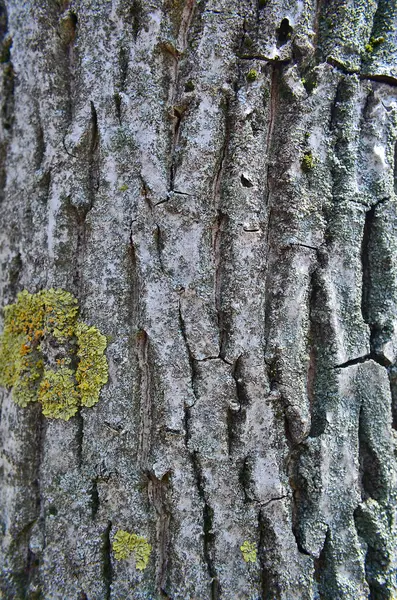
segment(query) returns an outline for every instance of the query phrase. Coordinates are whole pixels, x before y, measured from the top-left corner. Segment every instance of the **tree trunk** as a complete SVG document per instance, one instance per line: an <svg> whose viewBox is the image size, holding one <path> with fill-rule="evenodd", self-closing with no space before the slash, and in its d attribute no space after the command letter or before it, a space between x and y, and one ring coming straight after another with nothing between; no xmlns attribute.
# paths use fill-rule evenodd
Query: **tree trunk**
<svg viewBox="0 0 397 600"><path fill-rule="evenodd" d="M0 0L1 65L0 194L2 226L0 240L2 305L13 304L21 290L66 289L78 299L81 318L107 336L108 380L95 407L83 408L69 420L45 418L37 401L22 409L12 400L12 389L2 389L1 582L2 598L97 600L147 599L390 600L397 595L396 440L397 418L397 152L397 1L389 0L70 0ZM117 560L114 544L121 530L145 539L152 547L147 568L140 568L137 553Z"/></svg>

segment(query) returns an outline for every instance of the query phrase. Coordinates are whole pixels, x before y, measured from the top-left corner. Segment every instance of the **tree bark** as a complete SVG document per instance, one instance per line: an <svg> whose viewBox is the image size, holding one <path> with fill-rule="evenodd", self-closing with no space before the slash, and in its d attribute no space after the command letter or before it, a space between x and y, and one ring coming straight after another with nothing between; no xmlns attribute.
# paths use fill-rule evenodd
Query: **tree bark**
<svg viewBox="0 0 397 600"><path fill-rule="evenodd" d="M2 390L1 588L4 599L185 599L379 600L397 598L396 434L397 422L397 152L397 2L393 0L70 0L0 0L1 72L0 185L1 221L0 245L2 305L14 303L18 292L62 287L78 298L81 317L108 337L109 380L97 405L66 421L44 418L38 403L22 408L13 403L10 390ZM153 546L147 569L139 570L133 558L115 560L113 538L120 529L143 537ZM246 541L254 551L250 560L241 548Z"/></svg>

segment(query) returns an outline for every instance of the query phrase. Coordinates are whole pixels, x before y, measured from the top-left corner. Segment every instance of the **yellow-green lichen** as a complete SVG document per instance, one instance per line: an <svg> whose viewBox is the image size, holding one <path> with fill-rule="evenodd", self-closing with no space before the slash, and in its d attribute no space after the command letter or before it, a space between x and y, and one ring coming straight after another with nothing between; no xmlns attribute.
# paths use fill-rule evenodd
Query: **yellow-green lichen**
<svg viewBox="0 0 397 600"><path fill-rule="evenodd" d="M78 345L77 355L79 360L76 372L76 380L82 406L91 407L98 402L100 390L107 381L108 377L108 365L104 353L106 346L106 337L100 333L96 327L91 327L82 322L78 322L76 327L77 347Z"/></svg>
<svg viewBox="0 0 397 600"><path fill-rule="evenodd" d="M378 46L386 41L384 37L377 37L372 36L369 41L365 46L365 51L368 53L372 53L375 49Z"/></svg>
<svg viewBox="0 0 397 600"><path fill-rule="evenodd" d="M251 562L255 563L257 559L257 551L256 544L248 541L244 541L240 548L241 551L245 562Z"/></svg>
<svg viewBox="0 0 397 600"><path fill-rule="evenodd" d="M130 533L124 530L118 530L114 537L113 546L113 550L116 560L120 560L127 559L132 553L134 557L137 570L144 570L148 563L152 547L151 546L144 537L139 536L133 533Z"/></svg>
<svg viewBox="0 0 397 600"><path fill-rule="evenodd" d="M0 385L7 388L12 388L12 398L20 407L25 407L32 402L40 402L44 416L66 420L76 414L80 406L92 407L99 399L99 394L108 377L108 365L104 353L106 346L106 338L95 327L91 327L78 320L78 302L72 294L61 289L48 289L34 294L24 291L18 294L16 303L4 307L4 331L0 338Z"/></svg>
<svg viewBox="0 0 397 600"><path fill-rule="evenodd" d="M316 161L311 151L308 151L304 153L301 163L301 167L304 172L308 173L315 168Z"/></svg>
<svg viewBox="0 0 397 600"><path fill-rule="evenodd" d="M258 72L254 69L250 69L246 76L247 81L250 82L254 82L258 77Z"/></svg>

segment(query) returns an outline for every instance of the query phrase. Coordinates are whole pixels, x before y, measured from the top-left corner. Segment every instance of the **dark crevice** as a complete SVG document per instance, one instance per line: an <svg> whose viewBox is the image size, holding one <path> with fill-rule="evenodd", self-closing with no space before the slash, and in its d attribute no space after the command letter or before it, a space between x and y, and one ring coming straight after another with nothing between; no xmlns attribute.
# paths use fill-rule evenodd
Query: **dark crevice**
<svg viewBox="0 0 397 600"><path fill-rule="evenodd" d="M39 113L37 110L38 116L38 124L36 129L37 133L36 138L35 163L36 170L40 169L44 160L46 148L45 142L44 133Z"/></svg>
<svg viewBox="0 0 397 600"><path fill-rule="evenodd" d="M232 375L235 382L236 390L236 395L238 403L238 409L233 409L228 406L227 413L228 452L231 456L236 448L242 445L241 438L241 431L246 418L246 409L249 404L249 399L242 372L241 355L236 361L233 368Z"/></svg>
<svg viewBox="0 0 397 600"><path fill-rule="evenodd" d="M145 22L145 17L143 9L142 0L132 0L131 4L129 8L128 20L131 24L133 36L134 41L136 41L139 33L143 26Z"/></svg>
<svg viewBox="0 0 397 600"><path fill-rule="evenodd" d="M397 86L397 78L388 75L376 74L364 73L366 74L359 73L358 70L352 69L348 69L343 63L332 57L328 57L326 62L343 73L347 75L357 75L360 80L368 81L372 81L385 84L391 86Z"/></svg>
<svg viewBox="0 0 397 600"><path fill-rule="evenodd" d="M118 61L119 67L120 87L120 91L124 91L126 84L127 77L128 73L129 59L129 53L128 49L123 46L119 49Z"/></svg>
<svg viewBox="0 0 397 600"><path fill-rule="evenodd" d="M140 403L140 420L138 450L138 457L137 462L145 471L147 468L152 442L152 414L153 410L152 403L152 378L149 361L149 338L145 330L140 330L137 334L137 353L139 373Z"/></svg>
<svg viewBox="0 0 397 600"><path fill-rule="evenodd" d="M281 22L279 27L276 31L277 35L277 47L281 47L285 45L291 38L293 31L293 29L289 22L288 18L283 18Z"/></svg>
<svg viewBox="0 0 397 600"><path fill-rule="evenodd" d="M281 598L281 591L277 573L271 567L274 554L274 550L278 544L277 538L274 531L274 525L261 509L258 513L258 526L259 540L258 555L260 566L260 579L261 591L260 600L276 600Z"/></svg>
<svg viewBox="0 0 397 600"><path fill-rule="evenodd" d="M75 56L75 42L77 33L78 17L73 11L69 11L62 15L59 22L59 33L61 45L61 51L62 57L59 64L62 65L63 73L65 94L64 96L66 121L69 126L72 122L73 116L74 90L74 77L76 57Z"/></svg>
<svg viewBox="0 0 397 600"><path fill-rule="evenodd" d="M2 74L2 95L0 99L1 122L3 130L0 141L0 205L4 200L4 193L6 182L6 167L8 147L10 142L14 120L14 98L15 76L10 52L12 43L12 39L8 34L8 14L5 2L0 0L0 63Z"/></svg>
<svg viewBox="0 0 397 600"><path fill-rule="evenodd" d="M121 97L119 93L114 93L113 97L115 108L116 115L118 122L120 126L122 125L121 110L121 104L122 102Z"/></svg>
<svg viewBox="0 0 397 600"><path fill-rule="evenodd" d="M228 217L218 208L216 219L212 229L212 239L214 259L214 284L215 306L218 322L219 338L220 354L224 357L224 347L226 342L227 336L224 311L222 309L222 245L223 234L226 228Z"/></svg>
<svg viewBox="0 0 397 600"><path fill-rule="evenodd" d="M364 322L368 324L370 322L369 307L369 299L371 291L370 253L370 245L371 231L374 223L376 206L374 206L366 212L361 249L362 275L362 288L361 309Z"/></svg>
<svg viewBox="0 0 397 600"><path fill-rule="evenodd" d="M318 557L319 558L314 558L314 579L317 583L320 600L332 600L332 595L331 597L327 588L327 579L329 576L330 582L334 579L333 575L331 579L329 569L330 571L329 543L330 545L330 531L328 527L323 546Z"/></svg>
<svg viewBox="0 0 397 600"><path fill-rule="evenodd" d="M247 178L243 175L245 174L241 174L241 179L240 177L241 183L241 185L244 187L249 188L253 187L254 184Z"/></svg>
<svg viewBox="0 0 397 600"><path fill-rule="evenodd" d="M93 101L90 102L91 112L91 120L90 141L89 154L88 177L89 211L93 207L97 191L98 193L100 182L100 171L99 140L99 134L97 113Z"/></svg>
<svg viewBox="0 0 397 600"><path fill-rule="evenodd" d="M75 417L77 424L76 438L77 448L77 459L80 469L82 465L83 451L84 431L84 419L82 414L79 409Z"/></svg>
<svg viewBox="0 0 397 600"><path fill-rule="evenodd" d="M368 354L361 357L351 359L341 364L337 365L334 366L334 369L340 369L345 368L359 364L361 364L368 361L372 358L370 354Z"/></svg>
<svg viewBox="0 0 397 600"><path fill-rule="evenodd" d="M112 522L108 520L108 524L105 531L103 535L102 560L102 573L103 579L105 586L105 600L111 600L111 589L113 577L113 571L111 557L111 544L110 537L112 526Z"/></svg>
<svg viewBox="0 0 397 600"><path fill-rule="evenodd" d="M178 143L182 118L183 113L174 108L172 117L173 119L173 130L172 134L171 155L170 177L169 184L169 190L171 193L174 189L174 185L176 170L176 159L175 155L176 149Z"/></svg>
<svg viewBox="0 0 397 600"><path fill-rule="evenodd" d="M170 474L166 473L161 479L157 478L153 473L148 472L148 497L150 502L155 509L157 517L156 520L156 537L157 543L156 566L156 588L163 597L168 597L165 590L167 582L167 577L169 557L170 529L171 514L168 499L168 494Z"/></svg>
<svg viewBox="0 0 397 600"><path fill-rule="evenodd" d="M93 520L95 519L99 509L100 503L99 493L98 490L97 479L92 480L92 486L90 490L89 491L91 503L91 515Z"/></svg>
<svg viewBox="0 0 397 600"><path fill-rule="evenodd" d="M246 456L240 463L238 474L238 479L242 490L244 495L244 503L248 503L253 501L250 491L250 486L252 479L252 465L250 457Z"/></svg>
<svg viewBox="0 0 397 600"><path fill-rule="evenodd" d="M164 270L163 260L162 258L164 247L164 245L160 227L157 225L154 233L155 239L156 248L159 265L162 272L162 273L166 272Z"/></svg>
<svg viewBox="0 0 397 600"><path fill-rule="evenodd" d="M182 337L187 351L190 369L191 382L191 386L193 393L196 399L196 378L197 374L196 363L197 362L194 358L191 352L187 337L186 328L182 312L181 302L179 302L179 326Z"/></svg>
<svg viewBox="0 0 397 600"><path fill-rule="evenodd" d="M211 579L211 600L218 600L220 597L220 587L215 566L215 558L214 535L212 531L213 515L213 510L208 503L206 499L205 487L202 472L199 455L195 450L191 455L193 470L200 499L203 501L203 549L204 559L206 563L208 572Z"/></svg>

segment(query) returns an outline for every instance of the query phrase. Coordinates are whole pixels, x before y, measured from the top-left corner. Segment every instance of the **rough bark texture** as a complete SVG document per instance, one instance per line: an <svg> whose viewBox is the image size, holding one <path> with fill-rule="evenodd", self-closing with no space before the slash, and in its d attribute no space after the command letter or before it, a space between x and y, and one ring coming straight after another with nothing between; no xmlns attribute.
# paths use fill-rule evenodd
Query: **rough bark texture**
<svg viewBox="0 0 397 600"><path fill-rule="evenodd" d="M108 336L109 383L103 388L100 402L67 422L44 419L37 404L22 410L2 389L1 582L2 598L97 600L152 599L378 600L396 598L397 258L397 1L389 0L70 0L0 0L1 74L0 179L1 225L0 242L2 304L14 302L18 291L62 287L79 298L82 318ZM154 546L147 569L138 572L133 559L116 561L111 545L119 528L143 536ZM245 562L240 547L246 541L257 545L257 562Z"/></svg>

